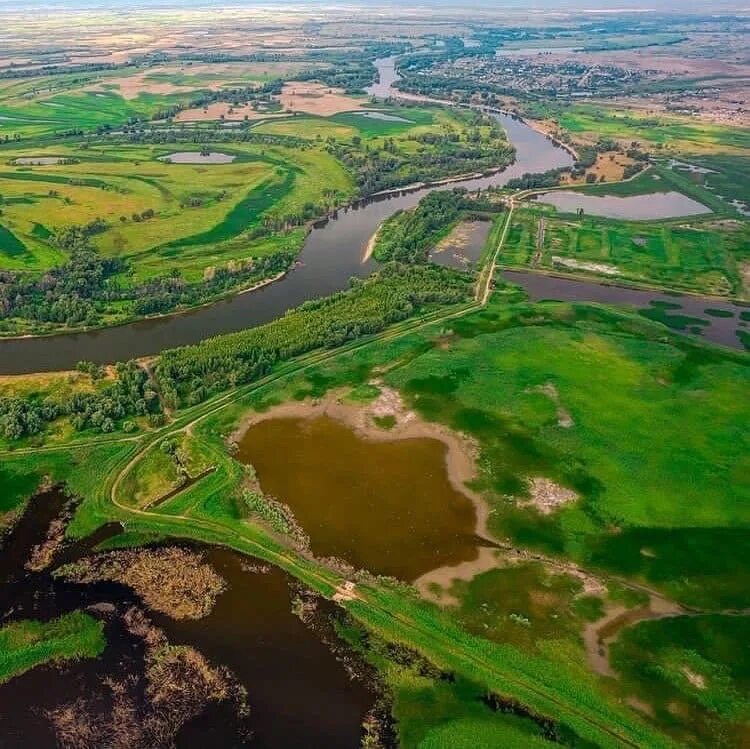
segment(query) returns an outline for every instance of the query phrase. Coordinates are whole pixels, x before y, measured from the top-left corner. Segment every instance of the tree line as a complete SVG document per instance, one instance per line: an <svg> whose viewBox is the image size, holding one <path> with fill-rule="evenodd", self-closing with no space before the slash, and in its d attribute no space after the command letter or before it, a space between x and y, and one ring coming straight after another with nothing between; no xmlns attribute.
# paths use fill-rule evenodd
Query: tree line
<svg viewBox="0 0 750 749"><path fill-rule="evenodd" d="M196 404L216 393L263 376L278 362L320 347L332 348L364 335L381 331L388 325L406 318L428 305L457 303L471 294L471 277L441 267L406 265L391 262L366 280L353 279L349 289L325 298L304 303L277 320L251 329L206 340L194 346L187 346L163 352L155 366L156 378L165 403L172 407Z"/></svg>
<svg viewBox="0 0 750 749"><path fill-rule="evenodd" d="M147 372L136 362L118 363L115 368L116 379L98 390L77 392L62 400L53 393L42 399L31 397L0 397L0 435L9 440L15 440L40 433L46 424L67 416L74 428L79 431L90 429L107 433L119 428L129 431L135 428L135 423L128 419L141 416L150 416L156 422L161 411L161 407L156 389ZM95 380L101 375L93 365L82 363L78 368L93 375L91 379Z"/></svg>

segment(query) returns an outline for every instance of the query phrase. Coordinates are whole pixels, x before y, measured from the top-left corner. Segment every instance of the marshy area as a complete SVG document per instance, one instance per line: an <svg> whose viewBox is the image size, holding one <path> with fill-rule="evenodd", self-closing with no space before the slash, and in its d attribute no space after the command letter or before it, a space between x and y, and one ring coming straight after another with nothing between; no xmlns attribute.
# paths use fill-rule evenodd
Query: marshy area
<svg viewBox="0 0 750 749"><path fill-rule="evenodd" d="M50 540L56 520L69 514L71 500L56 488L34 496L28 509L3 540L0 574L3 580L0 620L3 626L34 619L52 623L75 612L100 624L105 644L98 656L37 666L0 685L0 729L5 747L194 746L209 742L222 746L276 747L280 746L351 747L359 745L362 724L377 699L370 672L342 647L330 623L336 606L307 592L282 571L222 548L162 544L138 549L100 551L120 544L122 528L111 524L84 542L62 544L40 565L31 563Z"/></svg>

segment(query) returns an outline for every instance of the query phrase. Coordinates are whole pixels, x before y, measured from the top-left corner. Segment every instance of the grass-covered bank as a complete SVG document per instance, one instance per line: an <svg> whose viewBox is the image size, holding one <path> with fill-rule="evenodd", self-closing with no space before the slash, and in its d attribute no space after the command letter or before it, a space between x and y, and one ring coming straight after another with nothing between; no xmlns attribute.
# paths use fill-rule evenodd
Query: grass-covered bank
<svg viewBox="0 0 750 749"><path fill-rule="evenodd" d="M630 221L590 216L578 217L554 214L536 206L529 206L514 212L513 221L500 258L501 264L511 267L527 267L604 279L728 297L747 298L750 294L744 269L750 258L748 248L749 224L737 221L696 220Z"/></svg>
<svg viewBox="0 0 750 749"><path fill-rule="evenodd" d="M4 625L0 630L0 683L3 683L41 664L56 663L87 658L95 658L103 651L105 644L102 622L81 611L75 611L45 623L32 620L24 620Z"/></svg>

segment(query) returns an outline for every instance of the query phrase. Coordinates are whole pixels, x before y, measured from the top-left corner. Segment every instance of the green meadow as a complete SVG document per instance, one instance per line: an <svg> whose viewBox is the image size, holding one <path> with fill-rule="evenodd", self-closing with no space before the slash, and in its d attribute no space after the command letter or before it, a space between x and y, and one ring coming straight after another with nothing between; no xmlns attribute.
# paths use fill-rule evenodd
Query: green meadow
<svg viewBox="0 0 750 749"><path fill-rule="evenodd" d="M62 662L96 657L104 650L105 644L102 622L81 611L75 611L45 623L32 620L24 620L7 624L0 628L0 684L41 664Z"/></svg>
<svg viewBox="0 0 750 749"><path fill-rule="evenodd" d="M90 239L103 254L130 259L136 278L146 278L158 271L166 258L189 279L199 279L207 266L225 264L231 260L263 255L289 245L284 232L279 232L272 242L248 239L246 234L268 217L293 217L306 206L342 202L353 193L352 180L334 158L319 150L297 151L279 146L270 149L236 143L221 150L236 157L231 164L192 164L168 163L164 160L172 151L199 150L186 145L132 146L123 144L95 146L85 150L69 147L48 147L4 151L8 164L0 173L0 269L40 271L60 262L64 254L55 244L53 234L73 225L84 225L101 217L107 228ZM60 157L77 163L15 166L14 159ZM150 218L138 221L133 215L154 212Z"/></svg>

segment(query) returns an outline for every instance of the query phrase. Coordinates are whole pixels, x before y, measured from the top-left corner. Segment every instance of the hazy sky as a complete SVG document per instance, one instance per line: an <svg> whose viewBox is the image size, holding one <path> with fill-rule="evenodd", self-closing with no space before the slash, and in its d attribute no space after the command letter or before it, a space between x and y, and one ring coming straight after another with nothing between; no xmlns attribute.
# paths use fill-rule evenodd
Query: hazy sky
<svg viewBox="0 0 750 749"><path fill-rule="evenodd" d="M299 6L340 7L363 5L393 6L406 9L411 7L432 5L456 9L455 0L415 0L405 2L401 0L333 0L329 2L318 0L21 0L0 0L0 7L15 10L25 7L38 7L48 9L69 7L78 8L99 7L122 8L155 7L196 7L216 5L227 7L272 7L286 4ZM503 8L538 10L548 9L616 11L620 9L650 11L674 11L683 13L725 10L743 10L750 13L750 0L465 0L462 7L491 7L499 11Z"/></svg>

